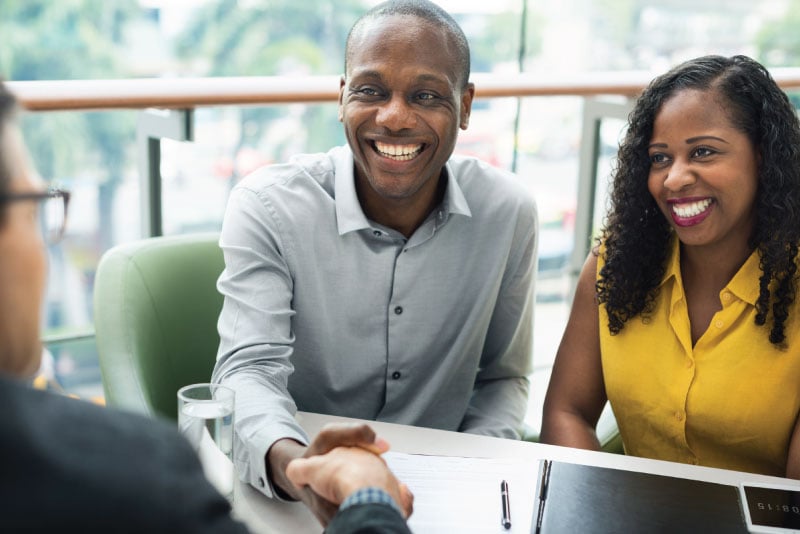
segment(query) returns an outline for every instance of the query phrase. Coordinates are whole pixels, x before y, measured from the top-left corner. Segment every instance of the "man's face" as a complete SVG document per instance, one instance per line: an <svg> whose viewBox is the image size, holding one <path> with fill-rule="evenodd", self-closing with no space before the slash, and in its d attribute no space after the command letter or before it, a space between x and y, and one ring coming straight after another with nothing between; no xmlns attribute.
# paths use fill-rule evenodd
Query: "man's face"
<svg viewBox="0 0 800 534"><path fill-rule="evenodd" d="M41 307L44 295L46 276L46 258L41 233L38 226L38 203L31 201L6 202L0 222L0 371L21 377L30 377L39 368L41 356L40 331ZM8 193L40 192L43 188L30 166L22 139L16 127L7 127L0 131L0 150L8 162L12 177Z"/></svg>
<svg viewBox="0 0 800 534"><path fill-rule="evenodd" d="M435 193L441 171L454 149L459 128L466 129L474 91L471 85L464 89L465 81L460 79L458 55L443 29L415 16L396 15L376 19L368 23L352 40L347 72L341 82L339 115L355 159L356 181L362 191L367 186L384 206L405 205L419 198L424 199Z"/></svg>

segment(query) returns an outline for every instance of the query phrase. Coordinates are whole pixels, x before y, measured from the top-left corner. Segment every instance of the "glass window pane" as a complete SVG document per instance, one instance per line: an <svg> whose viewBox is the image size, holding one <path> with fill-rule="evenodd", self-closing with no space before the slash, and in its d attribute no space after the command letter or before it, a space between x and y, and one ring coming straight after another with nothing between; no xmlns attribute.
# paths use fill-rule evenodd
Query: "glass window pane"
<svg viewBox="0 0 800 534"><path fill-rule="evenodd" d="M0 54L0 72L9 80L157 77L288 75L301 84L305 75L342 73L345 36L354 19L379 0L249 0L234 2L227 0L123 0L116 2L81 0L56 5L48 0L4 3L0 26L5 51ZM520 69L540 75L543 81L589 71L663 71L685 58L707 53L749 53L770 67L800 65L800 51L795 36L800 19L800 3L783 1L713 0L701 3L683 0L612 2L601 0L569 0L565 2L438 0L460 22L471 44L473 72L512 74ZM114 244L141 238L140 184L136 138L137 111L121 111L28 113L23 116L25 135L40 172L51 183L73 191L66 237L59 247L50 247L51 269L45 320L47 336L78 335L92 331L91 297L95 268L102 253ZM498 167L514 169L538 200L541 228L535 335L535 367L529 423L537 428L549 370L568 313L571 284L568 261L573 248L577 203L582 97L554 97L476 99L469 129L461 134L456 151L475 155ZM261 165L284 161L294 153L323 151L344 141L335 103L205 107L195 110L195 142L162 141L164 232L168 234L219 229L229 190L241 177ZM593 227L595 233L602 223L608 174L624 120L603 120ZM65 383L77 388L92 374L75 372L75 382L65 374L86 364L75 353L94 350L91 343L75 342L80 348L51 344L57 367L61 364Z"/></svg>

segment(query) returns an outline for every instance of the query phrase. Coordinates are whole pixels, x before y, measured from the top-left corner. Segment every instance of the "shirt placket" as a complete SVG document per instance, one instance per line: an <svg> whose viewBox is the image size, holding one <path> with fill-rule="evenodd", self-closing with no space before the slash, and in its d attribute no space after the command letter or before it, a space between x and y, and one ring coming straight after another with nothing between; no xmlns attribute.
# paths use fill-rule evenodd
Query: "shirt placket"
<svg viewBox="0 0 800 534"><path fill-rule="evenodd" d="M665 357L672 359L672 371L673 383L672 396L673 402L669 406L669 411L666 415L670 423L671 432L676 442L682 462L697 464L698 460L689 445L687 435L687 418L690 414L688 409L690 393L696 377L696 362L691 337L691 327L688 318L688 311L683 292L676 288L676 297L672 303L670 314L670 325L682 348L681 353L672 355L666 353Z"/></svg>

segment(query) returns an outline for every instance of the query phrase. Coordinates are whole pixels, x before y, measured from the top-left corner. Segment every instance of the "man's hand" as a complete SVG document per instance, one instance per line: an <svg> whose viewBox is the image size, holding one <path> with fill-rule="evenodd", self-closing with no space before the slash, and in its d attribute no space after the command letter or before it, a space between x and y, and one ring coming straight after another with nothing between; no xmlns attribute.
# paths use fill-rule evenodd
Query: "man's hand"
<svg viewBox="0 0 800 534"><path fill-rule="evenodd" d="M338 503L333 503L317 494L308 485L298 489L286 476L286 470L289 462L297 458L306 458L327 453L337 447L360 447L378 454L388 450L388 445L384 440L377 438L373 429L364 423L330 423L323 427L308 447L306 447L291 439L277 440L269 450L266 457L267 469L273 483L284 497L296 499L305 503L324 527L335 514L338 508Z"/></svg>
<svg viewBox="0 0 800 534"><path fill-rule="evenodd" d="M287 469L287 477L297 488L310 487L317 495L338 506L352 493L359 489L367 487L378 487L387 492L399 506L406 518L413 512L413 496L405 484L401 483L391 472L383 459L378 455L359 447L339 447L323 455L297 459L290 462Z"/></svg>

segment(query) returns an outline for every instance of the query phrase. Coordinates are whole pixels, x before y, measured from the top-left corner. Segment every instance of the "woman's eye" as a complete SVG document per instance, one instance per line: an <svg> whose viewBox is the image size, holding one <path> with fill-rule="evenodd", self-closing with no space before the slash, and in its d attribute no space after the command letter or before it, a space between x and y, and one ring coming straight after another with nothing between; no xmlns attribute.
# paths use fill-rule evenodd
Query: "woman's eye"
<svg viewBox="0 0 800 534"><path fill-rule="evenodd" d="M699 157L703 157L707 156L712 155L715 151L706 147L699 147L694 150L694 156Z"/></svg>
<svg viewBox="0 0 800 534"><path fill-rule="evenodd" d="M650 154L650 160L651 164L660 164L666 161L667 157L663 154L660 153Z"/></svg>

